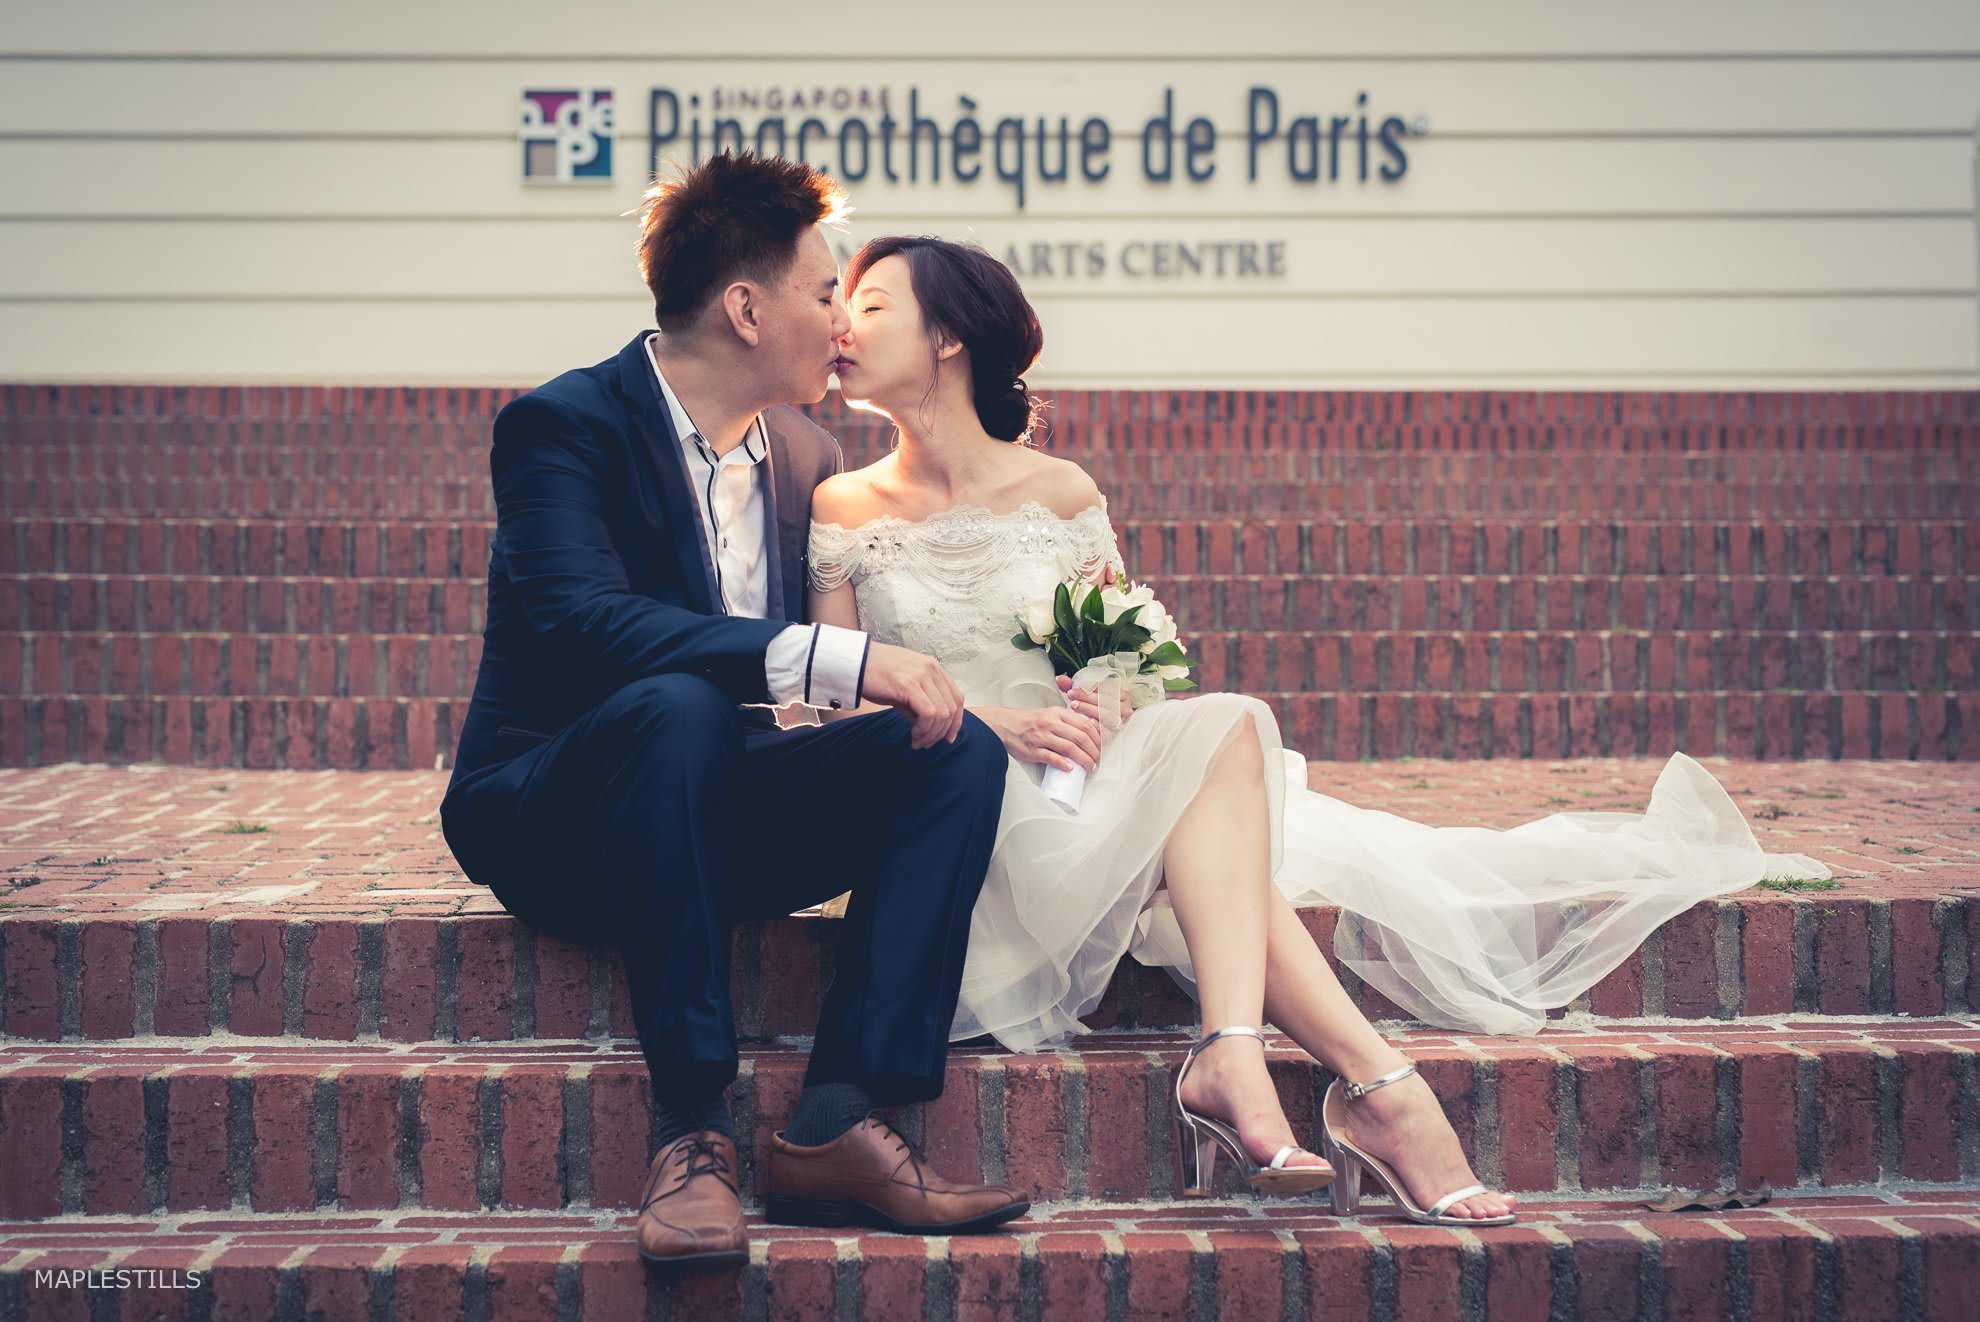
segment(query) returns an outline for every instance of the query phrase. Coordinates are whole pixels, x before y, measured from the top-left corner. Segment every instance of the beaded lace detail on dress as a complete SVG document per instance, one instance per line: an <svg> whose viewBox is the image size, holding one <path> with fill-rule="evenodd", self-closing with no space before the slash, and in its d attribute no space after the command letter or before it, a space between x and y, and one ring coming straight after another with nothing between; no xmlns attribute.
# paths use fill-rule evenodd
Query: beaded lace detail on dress
<svg viewBox="0 0 1980 1322"><path fill-rule="evenodd" d="M994 646L1008 649L1024 609L1049 599L1057 583L1074 574L1092 579L1106 564L1125 574L1104 500L1066 519L1035 500L1003 514L963 504L916 521L888 514L850 528L824 521L811 524L808 575L812 586L826 592L848 581L853 583L861 627L878 641L911 648L948 665L964 661Z"/></svg>

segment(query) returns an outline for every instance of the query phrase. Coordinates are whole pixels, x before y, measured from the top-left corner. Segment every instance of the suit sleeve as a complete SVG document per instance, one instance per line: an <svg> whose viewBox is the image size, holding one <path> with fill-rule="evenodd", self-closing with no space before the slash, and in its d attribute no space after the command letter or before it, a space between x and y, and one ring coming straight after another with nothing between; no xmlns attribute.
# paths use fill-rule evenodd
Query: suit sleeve
<svg viewBox="0 0 1980 1322"><path fill-rule="evenodd" d="M766 701L765 655L770 642L785 626L783 622L698 613L633 592L605 516L605 462L595 434L560 405L531 394L510 402L495 419L491 472L497 512L496 540L530 628L578 667L614 688L641 678L668 673L701 674L740 704Z"/></svg>
<svg viewBox="0 0 1980 1322"><path fill-rule="evenodd" d="M767 682L774 701L781 705L794 701L810 707L847 710L859 707L862 700L863 681L870 649L870 637L866 632L820 623L788 628L772 645L767 654ZM820 433L830 444L831 475L844 470L843 451L836 437L821 429Z"/></svg>

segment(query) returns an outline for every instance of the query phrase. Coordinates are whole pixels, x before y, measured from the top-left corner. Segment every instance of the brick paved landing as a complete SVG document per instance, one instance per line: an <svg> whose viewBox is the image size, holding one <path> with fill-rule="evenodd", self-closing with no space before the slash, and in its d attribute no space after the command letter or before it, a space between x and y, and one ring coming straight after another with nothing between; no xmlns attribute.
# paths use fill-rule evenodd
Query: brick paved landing
<svg viewBox="0 0 1980 1322"><path fill-rule="evenodd" d="M140 916L209 909L219 916L452 915L501 911L491 896L459 874L440 832L436 810L446 784L445 772L253 771L154 766L69 766L0 770L0 913L69 916L126 912ZM1783 763L1702 759L1746 813L1765 849L1808 853L1829 863L1845 891L1890 899L1980 891L1980 764L1879 761ZM1318 791L1436 824L1508 826L1555 811L1642 810L1663 759L1581 759L1570 762L1409 760L1311 764L1310 785Z"/></svg>

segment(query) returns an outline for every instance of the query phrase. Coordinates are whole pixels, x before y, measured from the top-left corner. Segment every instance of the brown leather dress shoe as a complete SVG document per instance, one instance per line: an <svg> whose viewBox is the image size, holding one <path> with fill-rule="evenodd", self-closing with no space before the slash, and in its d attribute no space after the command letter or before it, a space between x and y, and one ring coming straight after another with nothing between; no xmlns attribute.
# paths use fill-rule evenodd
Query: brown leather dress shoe
<svg viewBox="0 0 1980 1322"><path fill-rule="evenodd" d="M890 1126L876 1117L869 1117L831 1143L810 1147L789 1144L781 1134L773 1135L767 1167L767 1216L770 1221L787 1225L828 1226L863 1225L902 1233L949 1234L988 1229L1027 1212L1030 1202L1009 1187L955 1184L928 1169L924 1159Z"/></svg>
<svg viewBox="0 0 1980 1322"><path fill-rule="evenodd" d="M718 1131L706 1130L685 1135L655 1154L643 1194L637 1229L639 1254L651 1264L709 1266L742 1265L748 1260L748 1247L738 1191L735 1142Z"/></svg>

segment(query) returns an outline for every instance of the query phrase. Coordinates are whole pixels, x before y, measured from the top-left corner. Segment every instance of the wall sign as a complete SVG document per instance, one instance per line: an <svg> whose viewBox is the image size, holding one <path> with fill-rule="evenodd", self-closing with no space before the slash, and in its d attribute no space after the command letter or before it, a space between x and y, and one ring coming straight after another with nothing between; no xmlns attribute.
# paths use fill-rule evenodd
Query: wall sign
<svg viewBox="0 0 1980 1322"><path fill-rule="evenodd" d="M522 92L520 132L523 182L530 184L609 184L612 178L615 119L613 93L609 88L567 89L527 89Z"/></svg>

